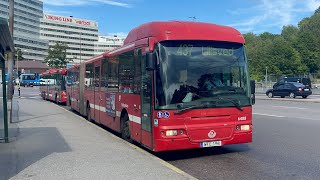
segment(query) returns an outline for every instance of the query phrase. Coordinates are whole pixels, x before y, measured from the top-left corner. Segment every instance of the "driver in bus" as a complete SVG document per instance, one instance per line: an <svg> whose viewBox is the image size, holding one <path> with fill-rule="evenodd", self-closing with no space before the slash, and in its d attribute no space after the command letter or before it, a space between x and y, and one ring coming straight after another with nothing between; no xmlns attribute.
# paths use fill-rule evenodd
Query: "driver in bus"
<svg viewBox="0 0 320 180"><path fill-rule="evenodd" d="M203 84L203 89L207 90L208 91L213 90L213 89L218 87L222 87L224 86L221 80L215 77L215 76L211 74L209 75L205 78L205 80Z"/></svg>

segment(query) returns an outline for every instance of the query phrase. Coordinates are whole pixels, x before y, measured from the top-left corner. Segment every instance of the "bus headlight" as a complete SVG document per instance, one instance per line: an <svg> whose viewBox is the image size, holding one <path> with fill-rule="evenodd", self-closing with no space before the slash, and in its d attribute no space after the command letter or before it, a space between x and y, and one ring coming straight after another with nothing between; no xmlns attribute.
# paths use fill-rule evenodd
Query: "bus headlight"
<svg viewBox="0 0 320 180"><path fill-rule="evenodd" d="M249 131L251 127L249 126L251 125L237 125L236 128L236 130L241 131Z"/></svg>
<svg viewBox="0 0 320 180"><path fill-rule="evenodd" d="M241 125L240 127L241 131L246 131L250 130L250 125Z"/></svg>

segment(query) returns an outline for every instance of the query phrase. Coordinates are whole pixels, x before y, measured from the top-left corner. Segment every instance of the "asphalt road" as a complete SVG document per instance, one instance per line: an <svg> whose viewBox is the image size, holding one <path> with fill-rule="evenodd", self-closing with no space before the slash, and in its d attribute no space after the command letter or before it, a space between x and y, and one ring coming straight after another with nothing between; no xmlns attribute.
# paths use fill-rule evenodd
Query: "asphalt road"
<svg viewBox="0 0 320 180"><path fill-rule="evenodd" d="M320 103L283 101L279 100L258 100L254 106L253 122L254 124L253 143L238 145L232 145L221 147L159 153L155 155L186 172L199 179L282 179L319 179L320 175L320 131L318 130L320 126ZM32 88L25 90L26 94L22 96L26 98L34 98L38 91ZM40 96L36 98L40 100Z"/></svg>
<svg viewBox="0 0 320 180"><path fill-rule="evenodd" d="M320 114L319 109L320 105L317 103L307 103L295 102L258 100L254 108L254 126L253 143L240 145L233 145L217 148L172 152L158 155L163 159L199 179L320 179L320 145L319 141L320 133L319 129L320 125Z"/></svg>

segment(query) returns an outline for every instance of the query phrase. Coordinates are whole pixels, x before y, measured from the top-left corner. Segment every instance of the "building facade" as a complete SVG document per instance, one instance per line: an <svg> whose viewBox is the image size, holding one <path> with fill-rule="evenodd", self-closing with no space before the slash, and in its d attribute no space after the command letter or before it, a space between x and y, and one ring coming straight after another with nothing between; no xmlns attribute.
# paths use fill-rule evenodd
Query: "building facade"
<svg viewBox="0 0 320 180"><path fill-rule="evenodd" d="M95 44L95 55L99 55L107 51L109 51L115 48L120 47L123 45L125 38L126 37L119 37L115 35L113 36L99 36L98 40Z"/></svg>
<svg viewBox="0 0 320 180"><path fill-rule="evenodd" d="M15 49L22 49L24 59L29 60L44 60L47 55L48 47L48 41L40 39L40 20L43 16L43 2L39 0L14 0L14 33L13 35L14 39L14 43ZM9 0L0 0L0 17L7 19L9 18Z"/></svg>
<svg viewBox="0 0 320 180"><path fill-rule="evenodd" d="M41 20L40 28L40 32L41 38L49 41L49 46L53 46L57 43L65 44L68 46L67 51L67 58L73 59L73 63L78 63L85 60L89 59L95 55L95 44L98 40L98 25L96 21L87 20L70 17L61 16L57 15L44 14Z"/></svg>

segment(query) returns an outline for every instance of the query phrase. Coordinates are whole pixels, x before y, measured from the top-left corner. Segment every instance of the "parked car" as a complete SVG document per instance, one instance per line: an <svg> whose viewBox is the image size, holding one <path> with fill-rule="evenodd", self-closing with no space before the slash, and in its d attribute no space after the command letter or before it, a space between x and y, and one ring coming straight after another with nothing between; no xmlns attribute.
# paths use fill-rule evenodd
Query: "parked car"
<svg viewBox="0 0 320 180"><path fill-rule="evenodd" d="M275 85L280 84L278 83L282 84L280 83L294 82L301 83L306 86L306 88L312 89L311 82L310 78L304 77L300 78L302 77L285 77L280 79L279 80Z"/></svg>
<svg viewBox="0 0 320 180"><path fill-rule="evenodd" d="M300 83L294 82L288 82L286 83L276 83L273 87L273 89L270 89L266 91L266 95L270 98L272 98L276 96L281 96L279 97L284 98L285 96L289 96L290 98L294 98L297 96L302 96L303 98L307 98L308 96L312 94L312 92L310 88Z"/></svg>

